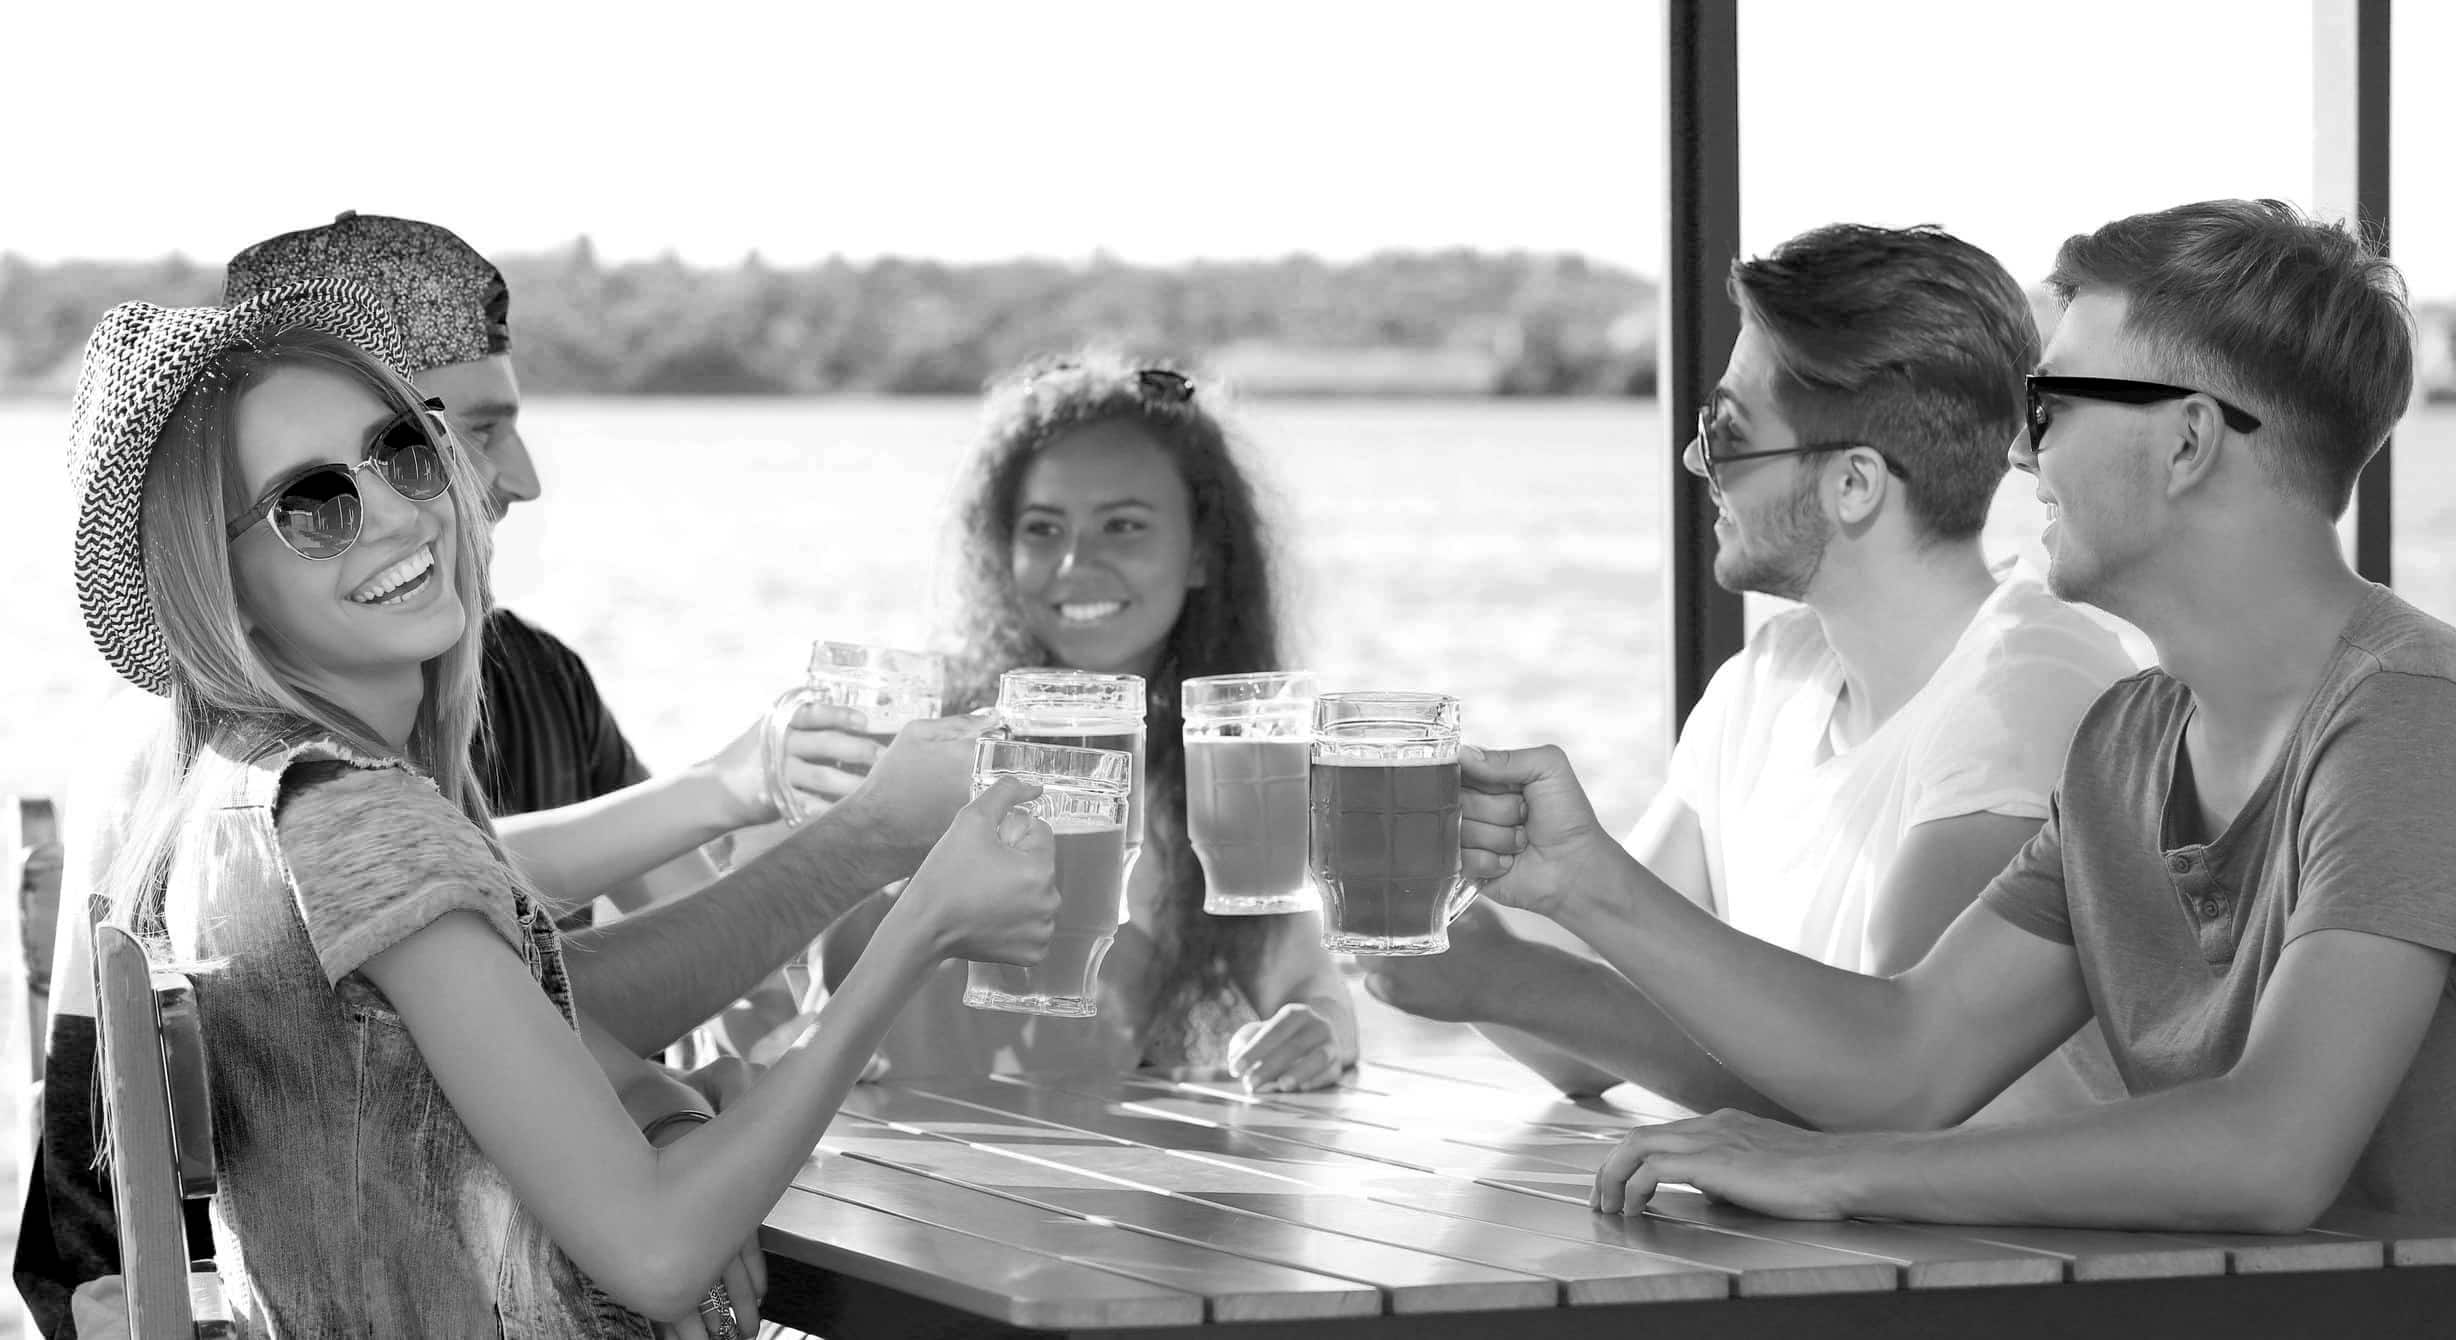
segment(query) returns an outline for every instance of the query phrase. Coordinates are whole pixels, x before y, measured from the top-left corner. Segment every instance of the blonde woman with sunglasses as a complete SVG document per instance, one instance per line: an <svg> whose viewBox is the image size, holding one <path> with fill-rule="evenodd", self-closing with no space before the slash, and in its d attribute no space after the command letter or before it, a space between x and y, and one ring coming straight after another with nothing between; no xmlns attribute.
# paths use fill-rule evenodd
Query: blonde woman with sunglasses
<svg viewBox="0 0 2456 1340"><path fill-rule="evenodd" d="M458 446L407 382L394 333L352 285L318 282L271 292L224 310L122 305L97 326L80 379L70 461L80 500L75 569L88 629L115 670L172 704L172 755L150 775L138 825L104 877L112 916L197 977L222 1159L214 1226L243 1334L648 1335L652 1319L687 1337L751 1335L762 1272L754 1236L906 997L947 957L1031 962L1044 951L1055 909L1048 829L1012 812L1032 791L1009 781L967 806L923 863L814 1032L720 1115L642 1136L617 1098L624 1054L583 1038L557 931L497 840L467 763L476 709L487 531Z"/></svg>

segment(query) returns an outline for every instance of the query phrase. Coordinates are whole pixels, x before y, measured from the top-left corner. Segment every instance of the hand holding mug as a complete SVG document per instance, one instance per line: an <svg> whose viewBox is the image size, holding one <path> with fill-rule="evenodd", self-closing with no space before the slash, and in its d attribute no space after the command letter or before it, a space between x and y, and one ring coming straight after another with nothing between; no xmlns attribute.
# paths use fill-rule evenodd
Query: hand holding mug
<svg viewBox="0 0 2456 1340"><path fill-rule="evenodd" d="M887 914L888 920L911 919L936 957L1007 963L1033 964L1045 956L1060 904L1055 883L1055 840L1048 823L1015 811L1041 794L1039 786L1019 778L1003 776L960 810Z"/></svg>
<svg viewBox="0 0 2456 1340"><path fill-rule="evenodd" d="M1611 865L1631 858L1603 829L1563 750L1548 745L1512 750L1482 750L1469 746L1461 749L1461 844L1463 869L1483 882L1484 892L1496 902L1559 920L1576 908L1578 900L1609 886Z"/></svg>
<svg viewBox="0 0 2456 1340"><path fill-rule="evenodd" d="M911 873L939 840L969 797L973 753L979 737L997 723L987 713L915 722L904 727L876 760L865 783L837 806L842 815L860 823L892 859L878 882L882 886Z"/></svg>

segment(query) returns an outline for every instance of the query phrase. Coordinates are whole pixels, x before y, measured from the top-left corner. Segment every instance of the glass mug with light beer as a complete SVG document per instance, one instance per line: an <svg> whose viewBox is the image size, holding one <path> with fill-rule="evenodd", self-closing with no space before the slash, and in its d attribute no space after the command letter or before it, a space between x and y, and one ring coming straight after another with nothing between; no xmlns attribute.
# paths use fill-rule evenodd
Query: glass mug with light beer
<svg viewBox="0 0 2456 1340"><path fill-rule="evenodd" d="M1183 731L1188 835L1206 878L1204 911L1216 915L1278 914L1311 909L1319 904L1309 879L1307 796L1315 678L1310 672L1292 671L1196 677L1183 683Z"/></svg>
<svg viewBox="0 0 2456 1340"><path fill-rule="evenodd" d="M1069 1017L1094 1016L1098 969L1125 915L1126 842L1134 759L1122 750L1082 748L986 736L976 744L972 791L977 796L1003 776L1017 776L1043 787L1041 795L1025 808L1051 826L1055 841L1055 880L1061 900L1046 958L1031 967L970 962L963 1003L974 1008Z"/></svg>
<svg viewBox="0 0 2456 1340"><path fill-rule="evenodd" d="M1326 947L1336 952L1391 956L1436 954L1448 949L1447 927L1475 897L1479 886L1464 876L1460 859L1460 704L1454 697L1425 693L1330 693L1317 698L1310 754L1310 860L1323 905Z"/></svg>
<svg viewBox="0 0 2456 1340"><path fill-rule="evenodd" d="M1014 740L1084 748L1115 750L1131 755L1130 801L1124 836L1128 861L1138 856L1143 842L1147 704L1145 683L1141 676L1049 668L1007 670L1000 678L997 712L1003 730Z"/></svg>
<svg viewBox="0 0 2456 1340"><path fill-rule="evenodd" d="M885 747L906 724L939 716L944 663L937 654L850 643L820 641L813 644L805 682L780 696L769 714L764 751L768 797L788 825L808 816L800 794L788 783L784 742L795 713L806 703L860 709L866 716L864 736ZM847 773L867 774L867 764L838 764Z"/></svg>

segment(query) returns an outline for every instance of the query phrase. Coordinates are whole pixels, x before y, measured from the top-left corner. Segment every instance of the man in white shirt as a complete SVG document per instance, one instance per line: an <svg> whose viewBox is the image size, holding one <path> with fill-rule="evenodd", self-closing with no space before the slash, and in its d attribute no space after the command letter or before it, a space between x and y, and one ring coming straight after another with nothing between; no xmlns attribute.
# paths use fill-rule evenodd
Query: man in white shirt
<svg viewBox="0 0 2456 1340"><path fill-rule="evenodd" d="M2038 359L2038 335L2020 287L1988 254L1938 230L1829 225L1733 267L1728 287L1744 318L1727 370L1702 413L1684 463L1711 484L1717 504L1715 579L1726 588L1801 602L1765 623L1718 673L1684 727L1666 783L1628 843L1633 855L1693 901L1758 937L1850 970L1887 976L1913 966L1970 898L2038 829L2079 717L2103 689L2135 668L2111 632L2026 577L2000 581L1984 561L1979 538L2023 412L2023 375ZM1596 1092L1623 1078L1691 1108L1783 1112L1714 1061L1618 973L1594 958L1516 937L1489 909L1475 908L1453 928L1450 954L1377 961L1368 985L1383 1000L1419 1015L1473 1022L1568 1093ZM2006 1095L1995 1115L2079 1105L2090 1092L2064 1062L2053 1057Z"/></svg>

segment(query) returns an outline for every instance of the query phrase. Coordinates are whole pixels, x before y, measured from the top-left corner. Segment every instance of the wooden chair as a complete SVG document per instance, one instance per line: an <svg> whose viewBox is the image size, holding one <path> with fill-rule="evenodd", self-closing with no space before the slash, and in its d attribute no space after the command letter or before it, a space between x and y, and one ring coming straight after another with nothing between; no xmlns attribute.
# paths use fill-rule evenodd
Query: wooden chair
<svg viewBox="0 0 2456 1340"><path fill-rule="evenodd" d="M132 1340L218 1340L235 1335L215 1265L189 1258L181 1200L211 1196L215 1188L210 1096L193 984L183 975L155 971L140 941L119 926L95 926L96 997L104 1123Z"/></svg>

